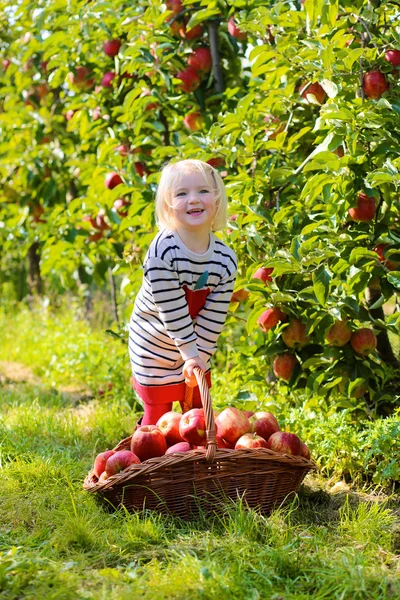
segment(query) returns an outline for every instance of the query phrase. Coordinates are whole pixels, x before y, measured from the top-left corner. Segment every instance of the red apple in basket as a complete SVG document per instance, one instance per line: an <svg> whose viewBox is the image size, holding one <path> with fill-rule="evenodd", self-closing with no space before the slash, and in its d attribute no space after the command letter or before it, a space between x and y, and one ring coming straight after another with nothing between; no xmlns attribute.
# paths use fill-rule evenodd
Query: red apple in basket
<svg viewBox="0 0 400 600"><path fill-rule="evenodd" d="M229 443L234 443L244 434L250 432L250 425L249 420L242 411L234 407L226 407L216 419L215 422L217 430L217 435L219 436Z"/></svg>
<svg viewBox="0 0 400 600"><path fill-rule="evenodd" d="M105 470L106 465L108 458L114 454L115 454L115 450L107 450L97 455L94 462L94 466L93 470L96 477L100 478L100 476Z"/></svg>
<svg viewBox="0 0 400 600"><path fill-rule="evenodd" d="M169 447L165 453L166 455L171 454L178 452L187 452L191 450L193 450L193 446L187 442L179 442Z"/></svg>
<svg viewBox="0 0 400 600"><path fill-rule="evenodd" d="M269 437L274 433L280 431L280 428L277 420L273 414L265 411L261 411L257 412L249 419L251 427L251 432L254 433L268 441Z"/></svg>
<svg viewBox="0 0 400 600"><path fill-rule="evenodd" d="M228 442L222 438L218 435L216 436L217 446L217 447L223 449L227 448L232 449L234 448L234 444Z"/></svg>
<svg viewBox="0 0 400 600"><path fill-rule="evenodd" d="M159 428L154 425L143 425L136 429L133 434L131 440L131 451L138 456L142 462L151 458L163 456L167 449L167 443L165 437Z"/></svg>
<svg viewBox="0 0 400 600"><path fill-rule="evenodd" d="M99 484L101 482L103 482L108 479L108 476L105 470L100 476L98 480Z"/></svg>
<svg viewBox="0 0 400 600"><path fill-rule="evenodd" d="M249 448L251 449L268 448L266 440L262 437L254 433L248 433L241 436L237 441L235 446L235 450Z"/></svg>
<svg viewBox="0 0 400 600"><path fill-rule="evenodd" d="M267 443L268 448L276 452L287 454L296 455L300 455L301 445L300 439L295 434L279 431L272 434Z"/></svg>
<svg viewBox="0 0 400 600"><path fill-rule="evenodd" d="M166 440L168 447L184 441L182 437L179 432L179 424L183 414L172 411L166 413L157 421L156 426L160 429L164 436Z"/></svg>
<svg viewBox="0 0 400 600"><path fill-rule="evenodd" d="M141 462L137 455L127 450L122 450L116 452L111 456L107 459L105 470L108 478L109 477L116 474L124 470L128 467L133 464L138 464Z"/></svg>
<svg viewBox="0 0 400 600"><path fill-rule="evenodd" d="M311 458L311 454L310 450L306 444L302 441L300 441L300 455L307 459L309 459Z"/></svg>
<svg viewBox="0 0 400 600"><path fill-rule="evenodd" d="M254 411L251 411L245 410L243 411L242 411L245 416L249 419L254 415Z"/></svg>
<svg viewBox="0 0 400 600"><path fill-rule="evenodd" d="M206 442L206 429L204 411L203 409L192 409L182 415L179 426L179 432L182 438L194 446L204 446Z"/></svg>

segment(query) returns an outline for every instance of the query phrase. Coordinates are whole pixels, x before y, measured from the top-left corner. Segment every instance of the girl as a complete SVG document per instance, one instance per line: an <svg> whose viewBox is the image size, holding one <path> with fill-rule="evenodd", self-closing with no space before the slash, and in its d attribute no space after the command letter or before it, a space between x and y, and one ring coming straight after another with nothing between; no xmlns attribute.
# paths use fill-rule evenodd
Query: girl
<svg viewBox="0 0 400 600"><path fill-rule="evenodd" d="M214 168L200 160L183 160L163 168L156 196L156 218L160 231L150 245L143 266L144 274L142 286L137 295L130 323L129 350L135 389L144 403L143 425L155 424L162 415L171 410L173 401L179 401L184 410L185 384L193 388L193 407L201 407L201 401L193 368L198 367L205 372L210 387L210 360L216 349L218 337L223 327L236 278L237 262L235 253L211 232L226 226L227 200L222 179Z"/></svg>

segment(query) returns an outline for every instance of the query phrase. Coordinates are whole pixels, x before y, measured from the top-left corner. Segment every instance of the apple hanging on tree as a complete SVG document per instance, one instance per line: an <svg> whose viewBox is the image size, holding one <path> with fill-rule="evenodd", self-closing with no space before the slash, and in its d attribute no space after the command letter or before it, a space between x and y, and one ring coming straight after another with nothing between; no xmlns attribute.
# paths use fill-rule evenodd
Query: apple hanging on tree
<svg viewBox="0 0 400 600"><path fill-rule="evenodd" d="M363 79L363 89L366 96L371 99L378 99L389 89L389 85L385 76L381 71L377 70L373 70L368 72L364 74Z"/></svg>
<svg viewBox="0 0 400 600"><path fill-rule="evenodd" d="M356 203L356 207L351 207L348 212L352 220L356 222L362 222L367 223L373 220L376 212L376 202L374 197L369 197L363 192L358 195Z"/></svg>
<svg viewBox="0 0 400 600"><path fill-rule="evenodd" d="M365 327L359 329L352 334L350 341L351 346L356 353L362 356L366 356L375 350L377 345L377 339L374 333L371 329Z"/></svg>
<svg viewBox="0 0 400 600"><path fill-rule="evenodd" d="M121 45L121 41L118 39L113 39L105 42L103 48L104 53L108 56L112 58L116 56L119 52Z"/></svg>
<svg viewBox="0 0 400 600"><path fill-rule="evenodd" d="M176 77L181 80L180 86L183 91L189 93L195 91L199 87L200 83L200 78L196 70L191 67L187 67L186 69L178 72Z"/></svg>
<svg viewBox="0 0 400 600"><path fill-rule="evenodd" d="M297 358L293 354L286 352L276 356L273 363L273 369L275 376L286 381L290 380L294 369L298 362Z"/></svg>

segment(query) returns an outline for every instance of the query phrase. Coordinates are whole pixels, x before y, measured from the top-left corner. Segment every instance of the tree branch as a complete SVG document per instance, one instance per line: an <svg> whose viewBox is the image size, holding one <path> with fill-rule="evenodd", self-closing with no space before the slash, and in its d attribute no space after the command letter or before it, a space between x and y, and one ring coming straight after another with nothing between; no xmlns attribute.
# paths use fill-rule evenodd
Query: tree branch
<svg viewBox="0 0 400 600"><path fill-rule="evenodd" d="M218 93L223 93L225 89L223 74L219 49L218 40L218 33L219 21L213 19L209 21L208 28L210 45L211 55L212 57L213 73L215 80L215 91Z"/></svg>

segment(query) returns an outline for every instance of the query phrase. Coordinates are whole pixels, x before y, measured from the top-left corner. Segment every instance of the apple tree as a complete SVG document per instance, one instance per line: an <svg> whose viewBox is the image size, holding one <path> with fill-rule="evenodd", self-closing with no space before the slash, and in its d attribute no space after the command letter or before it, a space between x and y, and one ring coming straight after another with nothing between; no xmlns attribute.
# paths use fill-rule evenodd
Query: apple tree
<svg viewBox="0 0 400 600"><path fill-rule="evenodd" d="M389 341L399 332L398 291L400 285L399 176L398 132L400 48L398 6L395 2L312 0L284 2L250 1L188 1L86 2L82 0L36 2L0 0L4 36L0 44L2 58L0 119L2 134L0 157L0 242L3 248L1 284L25 292L24 275L38 293L71 289L85 294L89 286L116 279L125 295L132 297L140 285L142 256L154 234L153 199L160 167L173 158L201 158L220 169L230 196L231 223L225 237L239 255L240 271L231 320L246 318L253 361L262 370L273 370L283 384L327 397L337 395L351 406L365 399L371 408L396 399L389 391L399 363Z"/></svg>

